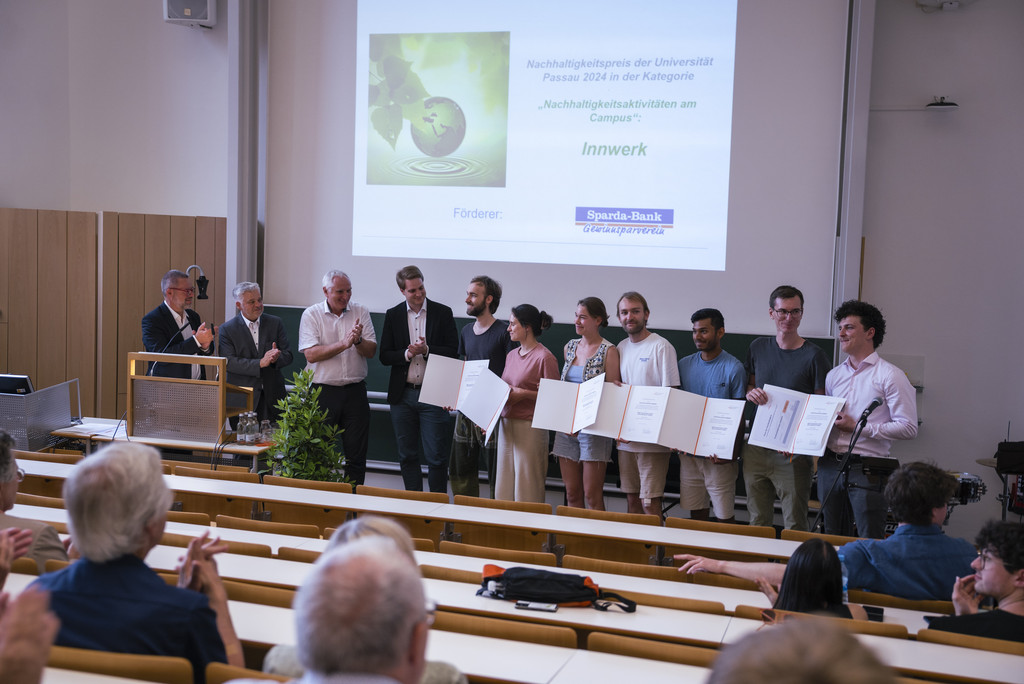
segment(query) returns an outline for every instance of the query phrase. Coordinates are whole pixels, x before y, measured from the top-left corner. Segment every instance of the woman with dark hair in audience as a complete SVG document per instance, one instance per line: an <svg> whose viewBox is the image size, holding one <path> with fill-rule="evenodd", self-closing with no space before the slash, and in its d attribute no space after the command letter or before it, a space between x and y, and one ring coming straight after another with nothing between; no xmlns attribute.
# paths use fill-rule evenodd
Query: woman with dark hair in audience
<svg viewBox="0 0 1024 684"><path fill-rule="evenodd" d="M765 578L759 578L757 582L762 591L773 601L773 608L792 612L811 613L843 618L868 619L863 607L857 604L843 604L843 595L841 563L834 547L823 539L813 538L802 543L794 552L788 562L778 592Z"/></svg>
<svg viewBox="0 0 1024 684"><path fill-rule="evenodd" d="M567 505L574 507L604 510L603 488L607 464L611 460L612 438L581 433L567 434L559 432L555 436L553 452L559 461L561 473L566 489ZM585 297L578 302L575 314L575 329L580 338L568 341L564 349L564 364L560 380L576 383L582 383L604 373L606 382L620 382L619 357L617 347L601 336L601 329L608 326L608 314L603 301L596 297Z"/></svg>
<svg viewBox="0 0 1024 684"><path fill-rule="evenodd" d="M513 307L509 320L508 331L513 342L519 342L520 346L508 353L502 379L511 386L511 391L501 417L499 430L495 498L499 499L532 502L543 502L545 498L545 483L548 459L549 431L532 427L533 414L541 378L558 379L558 367L554 355L538 341L542 331L551 326L552 317L529 303Z"/></svg>

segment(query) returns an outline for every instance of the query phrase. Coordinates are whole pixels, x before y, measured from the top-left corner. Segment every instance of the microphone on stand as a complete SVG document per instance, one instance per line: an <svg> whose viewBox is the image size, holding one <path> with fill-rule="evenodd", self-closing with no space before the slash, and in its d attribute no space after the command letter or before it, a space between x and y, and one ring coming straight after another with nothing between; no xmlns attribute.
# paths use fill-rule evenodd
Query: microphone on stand
<svg viewBox="0 0 1024 684"><path fill-rule="evenodd" d="M862 413L860 417L859 422L865 422L870 414L876 409L884 403L884 397L875 397L872 401L868 406Z"/></svg>
<svg viewBox="0 0 1024 684"><path fill-rule="evenodd" d="M176 338L180 335L184 329L190 325L186 313L185 319L185 323L177 329L176 333L174 334L160 351L161 354L165 352ZM147 372L147 376L152 376L156 366L160 361L154 361L151 365L149 371Z"/></svg>

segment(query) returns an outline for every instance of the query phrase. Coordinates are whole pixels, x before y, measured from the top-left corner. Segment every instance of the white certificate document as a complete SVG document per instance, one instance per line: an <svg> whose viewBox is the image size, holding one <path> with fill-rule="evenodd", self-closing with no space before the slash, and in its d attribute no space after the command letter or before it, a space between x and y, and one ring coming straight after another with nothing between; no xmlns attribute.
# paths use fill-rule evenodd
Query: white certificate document
<svg viewBox="0 0 1024 684"><path fill-rule="evenodd" d="M488 360L464 361L438 355L432 355L428 357L419 399L421 402L445 408L454 408L461 410L466 396L480 374L488 365Z"/></svg>
<svg viewBox="0 0 1024 684"><path fill-rule="evenodd" d="M595 420L589 427L583 428L580 432L617 439L621 431L628 399L632 388L628 385L616 385L612 383L604 383Z"/></svg>
<svg viewBox="0 0 1024 684"><path fill-rule="evenodd" d="M709 398L706 405L699 439L694 454L702 456L714 455L720 459L728 460L732 459L736 441L736 437L742 421L745 405L745 400L736 400L716 398Z"/></svg>
<svg viewBox="0 0 1024 684"><path fill-rule="evenodd" d="M486 431L485 441L489 440L494 429L497 425L503 408L512 388L487 368L478 375L473 387L469 391L460 410L473 422Z"/></svg>
<svg viewBox="0 0 1024 684"><path fill-rule="evenodd" d="M554 430L570 434L578 432L585 427L589 427L596 421L605 378L603 373L583 383L574 383L542 378L539 386L532 427L540 429Z"/></svg>
<svg viewBox="0 0 1024 684"><path fill-rule="evenodd" d="M815 456L822 456L828 435L839 411L845 403L845 398L811 395L771 385L765 385L763 389L770 399L766 404L758 406L753 423L749 440L750 444L789 453L797 453Z"/></svg>
<svg viewBox="0 0 1024 684"><path fill-rule="evenodd" d="M658 386L632 386L628 399L623 422L619 438L631 442L659 443L662 423L667 406L671 388Z"/></svg>
<svg viewBox="0 0 1024 684"><path fill-rule="evenodd" d="M793 452L818 456L822 455L827 444L827 440L839 412L845 404L845 398L820 395L809 395L802 420L796 436Z"/></svg>

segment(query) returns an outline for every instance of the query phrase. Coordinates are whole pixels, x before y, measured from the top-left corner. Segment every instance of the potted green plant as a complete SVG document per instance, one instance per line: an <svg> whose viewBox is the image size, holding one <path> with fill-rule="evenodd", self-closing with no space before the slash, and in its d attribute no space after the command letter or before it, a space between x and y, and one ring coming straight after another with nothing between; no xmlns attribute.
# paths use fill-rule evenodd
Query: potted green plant
<svg viewBox="0 0 1024 684"><path fill-rule="evenodd" d="M272 473L279 476L320 481L341 482L347 481L343 471L344 457L336 448L337 425L326 424L327 410L320 408L318 401L321 389L312 385L313 372L309 368L293 374L293 388L284 399L279 400L277 406L281 413L277 429L273 435L273 445L270 450Z"/></svg>

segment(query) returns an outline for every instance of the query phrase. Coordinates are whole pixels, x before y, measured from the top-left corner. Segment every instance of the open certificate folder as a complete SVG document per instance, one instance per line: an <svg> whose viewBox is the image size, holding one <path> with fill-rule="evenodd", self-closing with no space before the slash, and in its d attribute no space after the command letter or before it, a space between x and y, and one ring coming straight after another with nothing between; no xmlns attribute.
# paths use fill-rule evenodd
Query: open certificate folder
<svg viewBox="0 0 1024 684"><path fill-rule="evenodd" d="M428 357L419 399L421 402L446 408L453 407L461 411L466 398L481 372L488 368L488 360L463 361L438 355L432 355Z"/></svg>
<svg viewBox="0 0 1024 684"><path fill-rule="evenodd" d="M748 443L784 452L816 456L822 456L836 417L845 404L845 398L804 393L766 384L763 388L770 400L757 408Z"/></svg>
<svg viewBox="0 0 1024 684"><path fill-rule="evenodd" d="M462 413L478 426L486 431L485 442L489 440L494 429L497 425L502 411L511 391L511 387L486 367L478 376L473 386L469 391L460 409Z"/></svg>
<svg viewBox="0 0 1024 684"><path fill-rule="evenodd" d="M598 411L605 382L605 374L603 373L583 383L574 383L542 378L540 382L532 424L533 428L553 430L565 433L572 434L592 425L597 419Z"/></svg>
<svg viewBox="0 0 1024 684"><path fill-rule="evenodd" d="M631 388L620 435L623 440L653 443L701 456L715 455L724 459L732 459L736 435L743 414L744 402L739 400L712 399L673 388L635 386Z"/></svg>
<svg viewBox="0 0 1024 684"><path fill-rule="evenodd" d="M702 456L715 456L724 460L732 460L736 437L743 415L746 401L717 398L710 398L677 389L671 389L669 396L659 444L693 455Z"/></svg>

